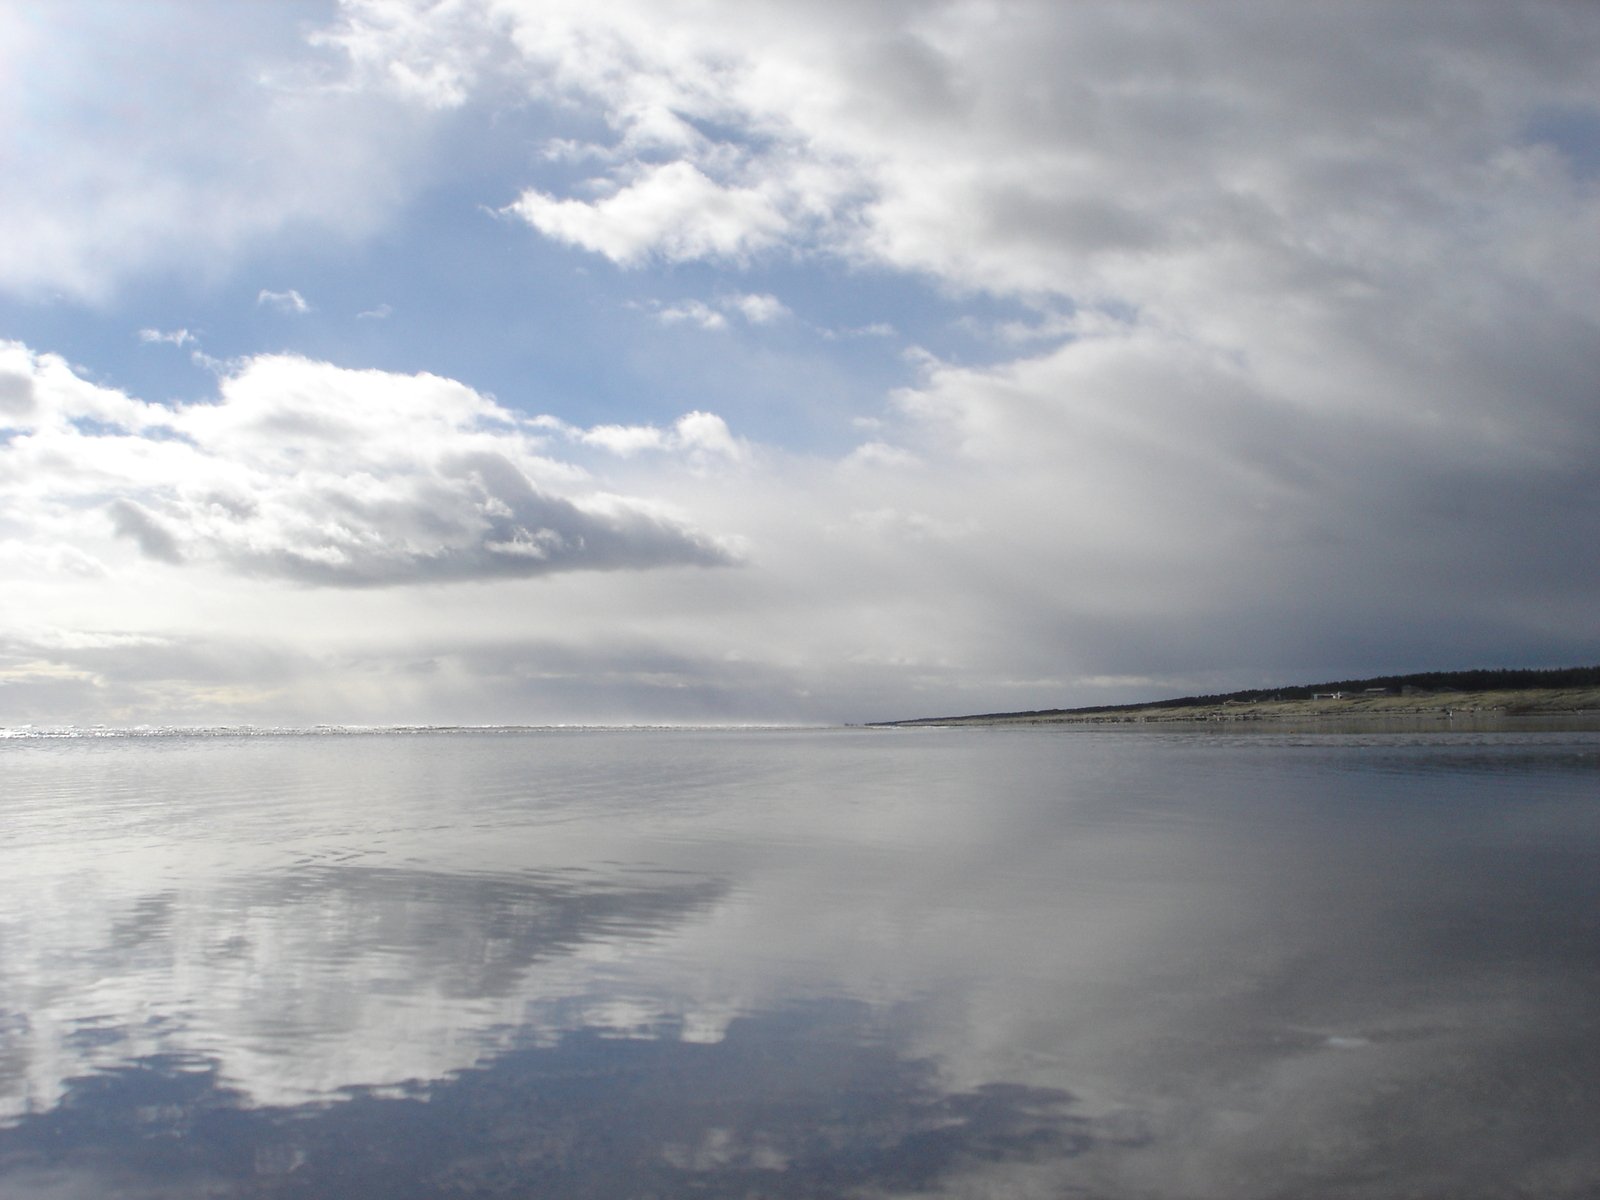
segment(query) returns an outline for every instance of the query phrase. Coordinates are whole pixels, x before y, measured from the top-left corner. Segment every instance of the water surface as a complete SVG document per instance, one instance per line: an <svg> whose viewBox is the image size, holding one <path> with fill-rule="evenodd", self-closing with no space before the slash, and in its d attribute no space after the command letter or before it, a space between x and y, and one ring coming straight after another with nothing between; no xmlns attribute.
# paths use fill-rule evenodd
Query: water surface
<svg viewBox="0 0 1600 1200"><path fill-rule="evenodd" d="M1063 728L938 730L638 731L0 739L0 1195L11 1197L875 1196L1352 1197L1595 1196L1600 1173L1600 733L1584 729L1302 733Z"/></svg>

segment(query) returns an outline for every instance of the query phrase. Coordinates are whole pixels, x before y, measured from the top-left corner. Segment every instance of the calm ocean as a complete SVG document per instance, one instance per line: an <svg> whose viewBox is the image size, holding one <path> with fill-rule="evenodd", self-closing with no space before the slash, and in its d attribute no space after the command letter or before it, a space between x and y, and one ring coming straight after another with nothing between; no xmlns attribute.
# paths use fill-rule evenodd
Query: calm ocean
<svg viewBox="0 0 1600 1200"><path fill-rule="evenodd" d="M0 1194L10 1200L102 1198L765 1197L1595 1197L1600 1185L1600 731L1528 727L1464 732L1288 733L1140 728L626 731L12 737L0 741Z"/></svg>

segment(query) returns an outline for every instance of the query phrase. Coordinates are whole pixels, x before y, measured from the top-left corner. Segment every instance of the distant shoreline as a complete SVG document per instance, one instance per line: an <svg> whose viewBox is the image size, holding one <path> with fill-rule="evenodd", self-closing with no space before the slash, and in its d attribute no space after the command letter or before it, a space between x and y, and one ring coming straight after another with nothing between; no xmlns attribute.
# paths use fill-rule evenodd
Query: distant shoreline
<svg viewBox="0 0 1600 1200"><path fill-rule="evenodd" d="M1231 722L1282 722L1335 720L1447 720L1452 718L1533 715L1600 715L1600 687L1578 687L1444 692L1431 694L1347 693L1334 698L1226 700L1189 703L1164 702L1128 706L1050 710L1022 713L993 713L874 722L874 727Z"/></svg>

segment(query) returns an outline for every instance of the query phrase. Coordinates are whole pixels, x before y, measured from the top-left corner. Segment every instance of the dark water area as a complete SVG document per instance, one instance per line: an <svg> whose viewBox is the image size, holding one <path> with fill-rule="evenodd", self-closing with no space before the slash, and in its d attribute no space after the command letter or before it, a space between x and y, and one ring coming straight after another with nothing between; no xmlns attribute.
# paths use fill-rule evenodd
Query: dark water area
<svg viewBox="0 0 1600 1200"><path fill-rule="evenodd" d="M768 1197L1594 1197L1600 1181L1600 731L1570 722L1448 730L1005 729L637 731L0 739L0 1195L12 1200L99 1198Z"/></svg>

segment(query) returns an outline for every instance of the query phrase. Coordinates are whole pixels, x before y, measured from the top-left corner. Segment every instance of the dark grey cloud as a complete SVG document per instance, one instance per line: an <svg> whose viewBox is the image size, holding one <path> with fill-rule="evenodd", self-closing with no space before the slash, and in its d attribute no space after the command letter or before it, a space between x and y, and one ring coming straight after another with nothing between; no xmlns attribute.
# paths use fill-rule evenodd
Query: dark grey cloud
<svg viewBox="0 0 1600 1200"><path fill-rule="evenodd" d="M444 466L440 480L420 483L412 493L375 502L332 489L303 496L304 514L325 513L328 521L304 523L338 529L339 537L320 542L309 539L260 552L237 546L223 546L223 555L246 570L319 586L366 587L531 577L572 570L636 570L673 566L728 566L737 561L734 555L708 536L634 506L596 513L537 489L510 460L490 451L460 456ZM395 535L399 531L421 531L427 540Z"/></svg>
<svg viewBox="0 0 1600 1200"><path fill-rule="evenodd" d="M111 504L108 509L117 535L134 540L144 557L171 564L180 564L184 560L175 537L155 516L137 502L127 499L119 499Z"/></svg>
<svg viewBox="0 0 1600 1200"><path fill-rule="evenodd" d="M9 371L0 372L0 420L6 418L27 419L34 415L36 404L32 377Z"/></svg>

